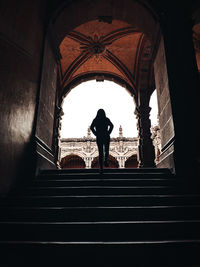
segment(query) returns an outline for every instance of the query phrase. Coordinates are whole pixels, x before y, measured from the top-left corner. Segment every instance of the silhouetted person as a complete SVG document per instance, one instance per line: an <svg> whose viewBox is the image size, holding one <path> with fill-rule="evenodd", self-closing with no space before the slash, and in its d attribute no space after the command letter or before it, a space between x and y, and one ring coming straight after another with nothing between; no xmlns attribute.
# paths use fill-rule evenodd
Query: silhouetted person
<svg viewBox="0 0 200 267"><path fill-rule="evenodd" d="M96 116L91 125L90 128L93 133L96 137L97 146L98 146L99 155L99 159L100 173L104 172L103 171L103 166L104 150L105 152L105 158L104 163L105 167L108 167L109 146L110 144L110 135L112 131L114 126L113 125L109 118L107 118L104 110L103 109L99 109Z"/></svg>

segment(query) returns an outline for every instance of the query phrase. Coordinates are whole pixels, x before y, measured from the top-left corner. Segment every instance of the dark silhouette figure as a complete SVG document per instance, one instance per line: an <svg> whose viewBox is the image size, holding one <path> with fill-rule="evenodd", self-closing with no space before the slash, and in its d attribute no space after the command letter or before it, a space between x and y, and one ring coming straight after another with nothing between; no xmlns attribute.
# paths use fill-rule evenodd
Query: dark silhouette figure
<svg viewBox="0 0 200 267"><path fill-rule="evenodd" d="M105 167L108 167L109 146L110 144L110 135L112 131L114 126L113 125L109 118L107 118L104 110L103 109L99 109L96 116L91 125L90 128L93 133L96 137L97 146L98 146L99 155L99 159L100 173L104 172L103 171L103 166L104 150L105 152L105 156L104 163Z"/></svg>

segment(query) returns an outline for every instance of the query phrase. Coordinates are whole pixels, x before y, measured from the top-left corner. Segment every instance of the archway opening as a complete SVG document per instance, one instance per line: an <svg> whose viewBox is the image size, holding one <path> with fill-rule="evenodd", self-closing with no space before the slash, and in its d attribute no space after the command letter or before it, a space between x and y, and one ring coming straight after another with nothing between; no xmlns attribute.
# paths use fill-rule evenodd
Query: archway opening
<svg viewBox="0 0 200 267"><path fill-rule="evenodd" d="M152 143L150 130L151 124L149 118L149 105L150 97L155 88L154 72L152 60L156 44L154 38L158 38L159 33L157 31L147 32L148 26L136 21L129 22L129 11L127 10L127 18L121 19L117 16L109 19L104 17L92 18L77 25L60 40L59 47L59 51L61 56L59 68L60 86L60 100L79 82L90 79L95 76L96 80L100 81L111 78L123 84L134 98L137 109L133 110L132 114L137 113L139 133L139 149L140 153L139 157L141 161L140 167L155 166L154 158L155 158L153 145ZM148 16L146 8L136 5L138 10L140 10ZM111 104L115 103L115 92L110 99L114 100ZM137 131L135 126L135 136L138 136ZM93 117L94 118L98 109L97 108ZM129 123L129 129L133 124ZM107 95L104 99L109 99ZM122 129L126 132L126 127ZM131 2L127 2L132 6ZM122 164L124 167L124 160Z"/></svg>
<svg viewBox="0 0 200 267"><path fill-rule="evenodd" d="M95 0L92 4L82 0L80 8L81 11L76 21L72 19L72 14L76 14L79 2L64 6L62 10L55 16L54 21L50 28L51 35L50 38L53 42L53 46L58 65L58 72L59 74L57 86L56 105L57 105L54 138L60 135L55 129L60 129L59 121L61 112L61 104L63 99L76 84L94 78L99 81L104 80L109 78L124 84L127 89L134 98L137 107L136 111L139 133L139 143L138 147L140 163L139 167L155 167L155 154L151 138L149 114L150 111L149 104L150 97L157 86L165 86L166 93L168 89L168 83L161 78L167 73L164 61L162 71L159 71L160 67L160 61L163 57L163 47L160 41L160 28L154 12L146 6L135 1L126 0L119 3ZM160 114L166 114L164 109L168 108L170 120L166 116L162 121L162 127L166 126L166 119L170 128L170 137L163 129L164 137L163 147L168 147L169 139L173 137L173 129L172 116L169 109L170 103L169 99L169 105L161 107ZM158 88L160 93L158 97L163 97L163 88ZM138 17L139 13L144 17L141 21ZM42 102L42 110L48 106ZM58 152L58 146L56 142L55 151ZM50 143L49 138L45 135L46 140ZM47 103L52 108L51 101ZM98 12L102 11L104 15L103 16ZM120 142L120 149L123 147ZM127 130L123 128L124 133ZM53 112L49 112L51 116ZM162 158L166 158L164 154Z"/></svg>
<svg viewBox="0 0 200 267"><path fill-rule="evenodd" d="M125 163L125 168L137 168L138 166L138 164L137 155L133 155L127 159Z"/></svg>
<svg viewBox="0 0 200 267"><path fill-rule="evenodd" d="M80 169L81 168L85 168L85 163L83 159L79 156L74 154L70 154L61 159L60 165L62 169L69 169L76 168Z"/></svg>
<svg viewBox="0 0 200 267"><path fill-rule="evenodd" d="M117 168L124 168L126 160L134 150L137 156L138 146L138 136L137 121L134 112L136 107L133 98L128 90L113 82L107 80L99 82L93 80L88 82L84 82L71 90L66 96L63 102L63 111L61 132L59 161L62 162L62 160L67 154L74 153L78 153L86 163L86 168L90 168L94 165L93 161L94 157L97 158L98 152L95 140L95 138L88 129L99 108L104 108L108 117L110 118L114 125L114 129L111 135L110 153L112 158L115 158L117 164L113 165L113 162L110 162L110 166ZM154 126L157 121L157 115L154 109L157 104L156 99L156 94L154 94L151 101L151 105L154 112L151 121ZM138 163L131 166L134 168L138 167Z"/></svg>
<svg viewBox="0 0 200 267"><path fill-rule="evenodd" d="M119 137L119 128L121 124L123 131L123 135L126 137L137 137L138 134L137 129L137 121L134 115L135 107L134 98L129 94L127 90L114 82L109 81L99 82L93 81L84 82L79 85L69 92L64 99L62 107L64 115L62 117L62 125L60 134L62 138L78 138L84 137L87 132L88 127L91 125L92 121L95 117L98 109L102 108L106 111L106 116L109 117L114 125L114 128L111 137Z"/></svg>
<svg viewBox="0 0 200 267"><path fill-rule="evenodd" d="M112 168L110 169L115 168L119 168L119 164L118 162L113 156L109 155L108 160L109 167L105 167L105 169L108 168ZM95 157L92 162L91 168L99 168L99 161L98 157Z"/></svg>

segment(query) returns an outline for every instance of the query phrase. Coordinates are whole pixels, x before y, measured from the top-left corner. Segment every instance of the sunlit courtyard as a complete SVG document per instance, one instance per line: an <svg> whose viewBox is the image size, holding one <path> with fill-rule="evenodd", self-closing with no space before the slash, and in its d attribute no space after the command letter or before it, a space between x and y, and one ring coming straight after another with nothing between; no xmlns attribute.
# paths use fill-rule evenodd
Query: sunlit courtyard
<svg viewBox="0 0 200 267"><path fill-rule="evenodd" d="M135 137L138 135L137 130L137 121L136 117L134 113L135 107L134 99L126 89L115 83L110 81L99 82L93 81L84 82L70 91L65 98L63 102L63 108L64 114L62 118L61 138L79 137L83 137L87 134L87 130L96 115L98 109L103 108L105 111L108 118L112 121L114 125L114 129L112 133L111 137L117 137L119 134L119 128L121 124L123 131L123 135L127 137ZM152 125L157 125L157 100L156 89L151 98L150 105L152 108L150 115Z"/></svg>

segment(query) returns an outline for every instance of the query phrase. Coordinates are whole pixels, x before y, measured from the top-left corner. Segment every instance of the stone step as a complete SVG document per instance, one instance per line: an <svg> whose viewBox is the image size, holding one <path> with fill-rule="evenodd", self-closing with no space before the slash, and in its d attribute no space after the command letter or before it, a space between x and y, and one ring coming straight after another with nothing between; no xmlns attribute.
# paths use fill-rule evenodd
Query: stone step
<svg viewBox="0 0 200 267"><path fill-rule="evenodd" d="M200 205L198 206L148 206L122 207L1 207L0 210L1 218L0 216L0 221L22 221L29 222L33 221L46 222L76 222L80 221L85 222L91 221L95 222L108 221L138 221L143 220L148 221L163 220L200 220Z"/></svg>
<svg viewBox="0 0 200 267"><path fill-rule="evenodd" d="M174 179L174 176L170 173L162 174L164 173L158 172L154 172L150 173L146 172L141 173L137 172L135 173L127 172L117 173L119 172L107 173L99 174L99 172L95 173L90 173L79 172L81 173L75 172L57 172L59 173L53 172L46 172L48 173L43 173L39 175L38 175L36 179L85 179L97 179L101 180L112 179L156 179L154 178L161 179Z"/></svg>
<svg viewBox="0 0 200 267"><path fill-rule="evenodd" d="M169 170L148 169L143 171L137 170L111 170L107 169L103 175L99 175L97 170L73 170L45 171L22 190L15 191L7 198L2 198L0 202L0 248L2 256L0 258L0 266L29 266L31 261L32 266L64 266L91 266L105 266L109 267L116 266L163 266L163 257L165 266L169 263L168 267L177 266L183 266L188 263L197 263L200 246L200 194L187 194L180 189L174 177ZM191 253L190 258L187 253ZM10 260L11 264L7 265Z"/></svg>
<svg viewBox="0 0 200 267"><path fill-rule="evenodd" d="M150 174L153 173L172 174L171 173L170 169L166 168L126 168L122 169L116 168L109 169L111 168L105 168L104 171L104 173L112 174L115 173L121 173L119 174L128 173L137 173L141 174L146 173ZM91 168L93 169L80 169L76 168L78 169L50 169L42 170L41 169L40 174L57 174L55 175L62 174L66 174L73 173L77 174L82 173L98 173L99 171L99 169Z"/></svg>
<svg viewBox="0 0 200 267"><path fill-rule="evenodd" d="M112 178L104 179L97 178L91 179L86 179L88 178L83 179L75 178L77 179L67 177L67 179L63 178L55 179L39 179L39 178L32 181L32 186L43 187L59 187L64 186L62 187L70 186L68 187L75 186L126 186L168 186L177 185L177 183L175 179L165 179L157 178L151 179L147 178L143 178L127 179L127 177L122 179L116 179Z"/></svg>
<svg viewBox="0 0 200 267"><path fill-rule="evenodd" d="M162 206L172 206L176 205L180 206L191 205L200 205L200 195L189 195L191 194L183 195L172 194L166 195L120 195L96 195L70 196L62 196L54 195L56 196L36 195L12 195L8 198L2 198L0 202L0 207L2 206L6 207L13 206L13 207L17 206L26 207L30 206L41 207L52 207L84 207L91 206L89 207L108 206Z"/></svg>
<svg viewBox="0 0 200 267"><path fill-rule="evenodd" d="M62 187L64 186L58 187L27 187L22 193L25 195L47 195L51 196L58 195L62 196L71 195L120 195L118 194L125 195L138 195L145 194L149 195L154 194L172 194L177 192L176 188L172 186L118 186L105 186L101 185L103 186L78 186Z"/></svg>
<svg viewBox="0 0 200 267"><path fill-rule="evenodd" d="M1 267L22 266L32 267L53 266L69 266L78 267L82 266L97 267L121 267L142 266L147 267L151 266L162 267L196 267L200 261L199 254L200 240L171 240L157 241L147 240L144 242L139 241L125 242L53 242L25 241L13 241L1 242L0 240L0 248L1 252L0 263Z"/></svg>
<svg viewBox="0 0 200 267"><path fill-rule="evenodd" d="M7 222L0 222L0 241L10 241L14 240L23 241L42 241L46 242L50 241L71 242L126 242L139 241L143 242L149 240L175 240L179 239L183 240L187 239L188 240L192 239L196 240L200 240L200 233L199 229L200 225L200 220L195 220L187 221L181 220L163 221L160 220L156 221L142 221L96 222L34 222L15 222L11 221Z"/></svg>

